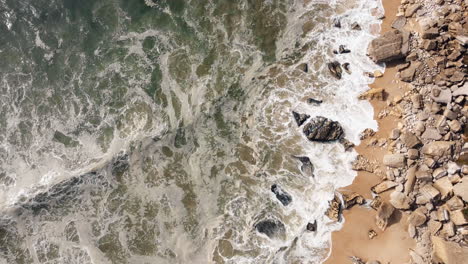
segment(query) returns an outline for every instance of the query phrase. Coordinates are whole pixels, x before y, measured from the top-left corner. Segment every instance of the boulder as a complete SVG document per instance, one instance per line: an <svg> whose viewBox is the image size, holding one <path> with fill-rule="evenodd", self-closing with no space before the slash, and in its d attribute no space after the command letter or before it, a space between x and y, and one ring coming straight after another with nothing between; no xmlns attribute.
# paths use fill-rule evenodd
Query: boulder
<svg viewBox="0 0 468 264"><path fill-rule="evenodd" d="M291 195L284 191L281 187L276 184L273 184L271 187L271 191L275 194L276 198L285 206L289 205L292 201L292 199Z"/></svg>
<svg viewBox="0 0 468 264"><path fill-rule="evenodd" d="M433 39L439 36L439 30L436 28L429 28L425 30L424 30L421 35L422 39Z"/></svg>
<svg viewBox="0 0 468 264"><path fill-rule="evenodd" d="M427 218L425 214L419 210L415 210L409 215L408 219L408 223L416 227L418 227L424 224L427 220Z"/></svg>
<svg viewBox="0 0 468 264"><path fill-rule="evenodd" d="M371 189L373 192L378 194L388 190L397 186L398 184L394 182L390 181L384 181L372 187Z"/></svg>
<svg viewBox="0 0 468 264"><path fill-rule="evenodd" d="M398 191L394 191L390 196L390 200L389 201L395 208L404 210L409 209L410 205L410 201L408 197L403 193Z"/></svg>
<svg viewBox="0 0 468 264"><path fill-rule="evenodd" d="M450 180L450 179L446 176L439 179L434 182L434 186L441 194L441 199L445 199L453 193L453 186Z"/></svg>
<svg viewBox="0 0 468 264"><path fill-rule="evenodd" d="M440 237L432 236L431 239L433 247L433 253L434 261L440 261L447 264L460 264L465 263L468 258L468 247L464 247L457 243L447 241Z"/></svg>
<svg viewBox="0 0 468 264"><path fill-rule="evenodd" d="M391 27L392 25L392 28L400 30L405 26L406 22L406 17L402 16L401 16L399 17L398 17L393 21Z"/></svg>
<svg viewBox="0 0 468 264"><path fill-rule="evenodd" d="M450 218L453 223L458 226L467 225L468 223L468 208L466 208L464 209L452 211L450 213Z"/></svg>
<svg viewBox="0 0 468 264"><path fill-rule="evenodd" d="M409 195L413 190L414 185L416 180L416 174L417 166L411 166L413 167L409 168L406 174L406 181L404 185L404 193L405 195Z"/></svg>
<svg viewBox="0 0 468 264"><path fill-rule="evenodd" d="M300 126L304 124L307 120L308 119L310 118L310 115L297 113L298 112L293 111L292 113L295 120L298 126Z"/></svg>
<svg viewBox="0 0 468 264"><path fill-rule="evenodd" d="M434 89L433 90L430 94L431 99L438 103L449 104L451 101L452 97L452 93L450 89L442 89L444 90L437 89L439 90ZM439 92L436 92L437 91Z"/></svg>
<svg viewBox="0 0 468 264"><path fill-rule="evenodd" d="M417 136L410 132L406 132L402 134L400 138L403 143L409 148L413 148L418 147L421 143Z"/></svg>
<svg viewBox="0 0 468 264"><path fill-rule="evenodd" d="M404 58L407 54L409 49L409 42L408 44L409 37L409 33L403 31L397 30L393 30L385 33L381 36L371 41L371 42L368 48L368 55L373 61L377 63L388 62Z"/></svg>
<svg viewBox="0 0 468 264"><path fill-rule="evenodd" d="M452 198L448 200L445 204L446 208L451 211L459 210L464 208L464 204L462 200L457 196L453 196Z"/></svg>
<svg viewBox="0 0 468 264"><path fill-rule="evenodd" d="M440 192L430 184L427 184L420 188L420 195L430 201L434 201L435 200L440 196Z"/></svg>
<svg viewBox="0 0 468 264"><path fill-rule="evenodd" d="M325 214L331 219L335 221L340 221L342 209L340 200L336 195L332 201L330 201L330 203L329 207L327 210Z"/></svg>
<svg viewBox="0 0 468 264"><path fill-rule="evenodd" d="M364 197L357 193L353 192L351 193L344 194L342 195L344 203L344 208L347 209L348 209L357 204L361 205L365 203L365 201Z"/></svg>
<svg viewBox="0 0 468 264"><path fill-rule="evenodd" d="M388 224L388 221L392 215L395 209L391 204L384 202L380 205L380 206L377 211L376 218L376 225L383 231L385 230Z"/></svg>
<svg viewBox="0 0 468 264"><path fill-rule="evenodd" d="M451 155L454 142L452 141L434 141L425 145L422 149L422 153L426 155L433 156L437 156L441 157L447 155Z"/></svg>
<svg viewBox="0 0 468 264"><path fill-rule="evenodd" d="M389 136L390 139L395 140L399 138L400 136L400 130L397 128L393 129L392 129Z"/></svg>
<svg viewBox="0 0 468 264"><path fill-rule="evenodd" d="M383 164L386 166L394 168L400 168L405 166L405 156L402 154L388 154L383 157Z"/></svg>
<svg viewBox="0 0 468 264"><path fill-rule="evenodd" d="M418 61L413 61L415 62L411 62L410 66L404 70L400 72L400 79L405 82L411 82L414 80L415 74L418 69L422 64L422 63Z"/></svg>
<svg viewBox="0 0 468 264"><path fill-rule="evenodd" d="M421 138L428 140L438 140L442 139L442 135L438 132L438 130L432 127L428 127L421 136Z"/></svg>
<svg viewBox="0 0 468 264"><path fill-rule="evenodd" d="M369 100L376 99L382 101L384 100L384 96L385 90L382 88L373 88L369 90L361 94L360 94L358 98L362 100Z"/></svg>
<svg viewBox="0 0 468 264"><path fill-rule="evenodd" d="M409 149L407 153L408 159L415 160L419 157L419 151L416 149Z"/></svg>
<svg viewBox="0 0 468 264"><path fill-rule="evenodd" d="M405 17L409 17L413 16L416 12L417 10L421 8L421 4L414 4L407 6L407 7L405 11Z"/></svg>
<svg viewBox="0 0 468 264"><path fill-rule="evenodd" d="M321 142L332 141L338 140L342 138L344 134L344 132L340 124L325 117L317 116L309 121L304 127L303 131L307 138L311 141L317 141Z"/></svg>
<svg viewBox="0 0 468 264"><path fill-rule="evenodd" d="M468 178L463 178L465 179L461 182L455 185L453 189L454 193L461 198L466 202L468 203Z"/></svg>

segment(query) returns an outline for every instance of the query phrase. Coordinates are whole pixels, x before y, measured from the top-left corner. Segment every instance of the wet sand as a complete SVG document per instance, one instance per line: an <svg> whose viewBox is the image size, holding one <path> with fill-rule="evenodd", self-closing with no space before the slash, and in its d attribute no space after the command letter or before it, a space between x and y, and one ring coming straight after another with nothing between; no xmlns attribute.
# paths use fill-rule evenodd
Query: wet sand
<svg viewBox="0 0 468 264"><path fill-rule="evenodd" d="M407 229L406 215L397 210L392 217L386 230L382 231L378 228L375 222L376 210L355 206L349 210L345 210L343 214L345 221L342 229L332 234L332 242L331 255L325 263L334 264L351 263L349 256L357 256L365 262L375 260L379 261L383 264L392 263L400 264L410 262L409 249L414 248L415 242L408 234ZM376 79L374 83L369 86L373 88L384 88L387 94L384 101L371 100L374 110L374 117L378 122L379 129L375 135L362 141L360 145L356 147L356 151L372 162L376 162L379 166L380 173L359 172L352 185L340 190L356 192L368 199L372 199L370 188L382 181L386 168L381 164L383 156L387 153L387 147L367 146L371 139L386 139L392 129L397 127L399 120L397 116L390 114L382 119L378 119L379 112L386 107L388 102L393 101L396 96L403 96L408 89L406 84L401 82L395 76L397 72L393 65L387 65L384 76ZM383 0L385 12L385 17L381 26L381 32L391 31L391 24L395 17L400 0ZM368 235L369 230L373 230L378 234L372 240ZM380 194L384 201L388 201L389 191Z"/></svg>

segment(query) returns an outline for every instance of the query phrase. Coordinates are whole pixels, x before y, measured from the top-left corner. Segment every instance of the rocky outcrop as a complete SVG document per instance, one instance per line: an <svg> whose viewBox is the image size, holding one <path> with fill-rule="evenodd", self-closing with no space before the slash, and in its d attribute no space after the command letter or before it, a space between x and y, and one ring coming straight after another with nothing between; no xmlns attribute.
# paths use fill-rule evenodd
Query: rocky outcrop
<svg viewBox="0 0 468 264"><path fill-rule="evenodd" d="M311 141L317 141L322 142L339 140L344 136L344 132L340 124L337 122L324 117L320 116L313 118L304 126L303 131L307 138Z"/></svg>
<svg viewBox="0 0 468 264"><path fill-rule="evenodd" d="M373 61L377 63L388 62L404 58L407 54L409 50L409 33L404 31L396 30L392 30L373 40L371 42L368 49L368 55Z"/></svg>

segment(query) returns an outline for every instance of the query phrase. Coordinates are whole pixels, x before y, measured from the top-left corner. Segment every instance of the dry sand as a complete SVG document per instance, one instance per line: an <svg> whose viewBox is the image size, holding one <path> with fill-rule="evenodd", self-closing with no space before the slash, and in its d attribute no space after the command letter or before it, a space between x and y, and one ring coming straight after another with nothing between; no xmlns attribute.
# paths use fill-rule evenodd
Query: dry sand
<svg viewBox="0 0 468 264"><path fill-rule="evenodd" d="M409 249L414 248L415 242L408 234L407 229L406 215L396 210L386 230L382 232L375 224L376 210L355 206L351 209L344 211L345 222L342 229L332 234L332 242L331 255L325 263L330 264L338 264L351 263L349 256L356 256L366 261L377 260L384 264L390 263L399 264L410 262ZM361 145L356 147L356 151L371 161L376 161L384 172L384 167L381 163L383 156L387 152L386 148L366 146L370 139L374 138L379 139L388 137L390 131L397 126L399 121L397 117L390 115L381 119L377 118L378 113L386 106L388 101L392 101L397 96L402 96L408 90L405 83L401 83L396 76L396 70L393 65L388 65L383 78L379 78L369 87L374 88L384 88L388 94L385 101L371 101L374 108L374 118L378 121L379 131L372 137L362 141ZM360 171L352 184L342 190L357 192L367 199L372 199L370 188L382 181L381 176L371 173ZM391 24L395 17L400 0L383 0L385 15L382 25L381 32L391 31ZM369 230L374 230L378 235L371 240L368 236ZM380 194L384 201L388 201L389 191Z"/></svg>

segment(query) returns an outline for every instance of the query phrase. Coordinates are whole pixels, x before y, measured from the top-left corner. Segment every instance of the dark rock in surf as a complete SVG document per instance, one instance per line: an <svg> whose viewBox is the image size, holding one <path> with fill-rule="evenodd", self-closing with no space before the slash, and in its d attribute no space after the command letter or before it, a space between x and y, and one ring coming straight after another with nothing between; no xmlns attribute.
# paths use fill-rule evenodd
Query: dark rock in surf
<svg viewBox="0 0 468 264"><path fill-rule="evenodd" d="M317 231L317 222L316 220L312 223L308 223L306 229L311 232L313 232Z"/></svg>
<svg viewBox="0 0 468 264"><path fill-rule="evenodd" d="M308 98L307 101L310 105L311 104L319 105L324 102L321 100L316 99L312 98Z"/></svg>
<svg viewBox="0 0 468 264"><path fill-rule="evenodd" d="M342 66L345 71L349 74L351 74L350 67L350 63L346 62L347 63L343 63Z"/></svg>
<svg viewBox="0 0 468 264"><path fill-rule="evenodd" d="M343 45L340 45L339 48L339 53L341 54L348 53L352 52Z"/></svg>
<svg viewBox="0 0 468 264"><path fill-rule="evenodd" d="M307 73L309 69L308 68L308 64L306 63L302 63L300 64L295 68L297 69L306 73Z"/></svg>
<svg viewBox="0 0 468 264"><path fill-rule="evenodd" d="M270 238L272 238L281 234L285 232L285 227L283 223L278 220L274 219L266 219L268 220L263 220L254 225L256 226L255 227L258 232L266 235Z"/></svg>
<svg viewBox="0 0 468 264"><path fill-rule="evenodd" d="M338 79L341 79L342 75L342 69L340 63L336 61L334 61L327 64L328 68L332 75Z"/></svg>
<svg viewBox="0 0 468 264"><path fill-rule="evenodd" d="M293 116L296 122L299 127L304 124L307 120L308 119L310 118L310 115L297 113L298 112L293 111Z"/></svg>
<svg viewBox="0 0 468 264"><path fill-rule="evenodd" d="M275 194L276 198L285 206L289 205L292 201L292 199L291 195L284 191L282 188L275 184L274 183L271 187L271 191Z"/></svg>
<svg viewBox="0 0 468 264"><path fill-rule="evenodd" d="M312 163L308 157L304 156L292 156L297 159L302 163L301 168L301 170L305 175L314 177L313 176L314 171L314 167Z"/></svg>
<svg viewBox="0 0 468 264"><path fill-rule="evenodd" d="M353 24L352 22L351 29L356 30L361 30L362 29L360 25L356 22L354 22Z"/></svg>
<svg viewBox="0 0 468 264"><path fill-rule="evenodd" d="M334 18L333 21L333 26L337 28L341 28L341 22L340 18Z"/></svg>
<svg viewBox="0 0 468 264"><path fill-rule="evenodd" d="M317 141L322 142L333 141L338 140L342 138L344 134L344 132L341 126L338 122L325 118L326 117L317 116L311 120L304 126L303 131L307 138L311 141Z"/></svg>

